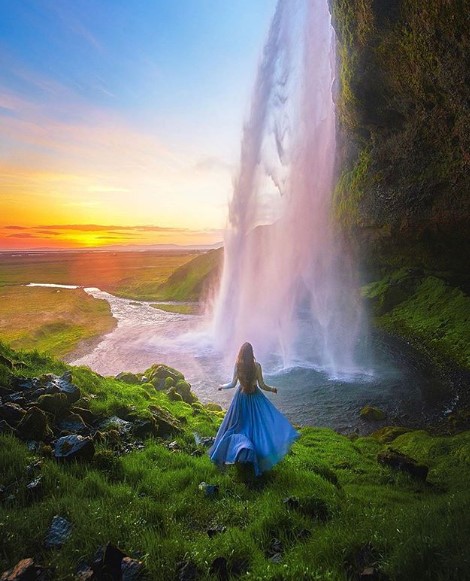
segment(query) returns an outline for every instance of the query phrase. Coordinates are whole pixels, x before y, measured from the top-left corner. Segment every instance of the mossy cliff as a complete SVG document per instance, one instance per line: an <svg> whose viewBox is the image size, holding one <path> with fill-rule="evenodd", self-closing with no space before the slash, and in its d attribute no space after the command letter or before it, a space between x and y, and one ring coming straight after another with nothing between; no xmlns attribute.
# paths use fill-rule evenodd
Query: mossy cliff
<svg viewBox="0 0 470 581"><path fill-rule="evenodd" d="M413 0L330 0L339 49L338 62L340 80L337 101L340 141L340 177L335 194L335 211L342 229L355 244L361 257L364 276L368 282L381 280L377 287L366 289L366 293L394 295L393 305L388 305L389 315L384 318L386 305L382 304L376 312L378 324L425 345L441 355L455 357L437 336L458 335L457 342L468 341L463 322L457 320L464 302L468 308L470 228L470 155L469 76L466 60L470 45L470 11L465 0L417 2ZM459 293L463 296L459 301L449 301L459 309L426 324L426 295L431 306L436 295L452 297ZM462 346L454 360L468 367L470 352ZM423 320L417 323L416 309L420 310ZM402 302L401 315L393 310ZM411 269L405 278L403 267ZM406 301L407 313L402 309Z"/></svg>

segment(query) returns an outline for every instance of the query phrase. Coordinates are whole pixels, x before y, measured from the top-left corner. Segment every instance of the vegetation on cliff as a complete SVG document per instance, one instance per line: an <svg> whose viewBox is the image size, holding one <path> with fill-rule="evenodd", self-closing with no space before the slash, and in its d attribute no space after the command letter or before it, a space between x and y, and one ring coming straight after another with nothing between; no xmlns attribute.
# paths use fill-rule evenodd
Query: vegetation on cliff
<svg viewBox="0 0 470 581"><path fill-rule="evenodd" d="M29 445L9 435L0 436L0 456L2 501L0 505L1 568L11 568L19 559L33 555L43 565L53 568L53 577L62 580L74 578L80 562L92 563L97 548L109 541L143 563L150 579L212 579L237 577L259 579L356 579L369 567L380 579L463 579L468 569L467 541L470 533L468 479L470 471L469 432L439 437L421 431L381 430L376 437L348 438L328 429L303 428L290 454L273 471L257 481L233 468L221 473L210 462L202 445L195 440L194 433L201 437L214 435L223 415L196 402L188 404L156 389L159 383L127 383L135 377L104 378L85 368L68 368L64 363L32 353L16 352L0 344L0 385L4 394L17 382L16 376L33 377L70 370L82 397L73 404L101 419L109 415L143 421L151 417L153 406L163 410L179 429L174 435L144 437L142 449L121 446L117 419L95 433L95 456L88 461L65 463L53 459L48 443ZM378 463L379 453L394 454L389 448L408 455L430 469L426 480ZM60 549L45 548L44 540L54 515L59 515L71 523L71 534ZM34 477L41 476L41 492L32 496L26 485ZM158 377L159 366L154 366L148 375ZM204 482L219 487L212 489L200 484Z"/></svg>

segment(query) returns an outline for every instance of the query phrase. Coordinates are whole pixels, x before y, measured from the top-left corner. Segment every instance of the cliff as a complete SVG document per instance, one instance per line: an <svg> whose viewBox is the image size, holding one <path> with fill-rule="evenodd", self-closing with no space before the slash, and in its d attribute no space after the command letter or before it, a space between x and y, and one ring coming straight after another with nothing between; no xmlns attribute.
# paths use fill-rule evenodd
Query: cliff
<svg viewBox="0 0 470 581"><path fill-rule="evenodd" d="M470 12L465 0L416 2L412 0L331 0L331 7L339 44L340 86L337 103L342 144L341 159L342 172L335 198L337 216L348 233L358 244L367 272L374 274L389 266L416 266L438 272L445 278L466 287L469 282L467 269L469 242L469 165L470 161L469 72L466 59L469 49Z"/></svg>

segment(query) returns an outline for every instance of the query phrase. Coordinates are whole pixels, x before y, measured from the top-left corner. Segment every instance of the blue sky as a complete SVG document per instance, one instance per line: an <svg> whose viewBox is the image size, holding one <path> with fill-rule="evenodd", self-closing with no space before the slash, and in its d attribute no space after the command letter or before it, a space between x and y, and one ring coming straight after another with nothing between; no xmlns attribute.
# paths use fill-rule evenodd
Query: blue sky
<svg viewBox="0 0 470 581"><path fill-rule="evenodd" d="M49 214L54 223L147 224L198 231L220 230L223 226L227 201L238 157L242 125L263 44L275 6L275 0L20 0L0 0L0 112L1 134L0 157L1 179L0 191L4 204L0 226L15 224L27 226L42 224Z"/></svg>

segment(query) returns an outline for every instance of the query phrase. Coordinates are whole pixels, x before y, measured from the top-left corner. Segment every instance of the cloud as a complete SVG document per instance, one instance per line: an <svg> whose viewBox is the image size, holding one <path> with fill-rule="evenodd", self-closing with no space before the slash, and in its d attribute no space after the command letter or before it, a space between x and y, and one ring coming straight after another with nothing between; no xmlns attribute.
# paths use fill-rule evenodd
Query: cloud
<svg viewBox="0 0 470 581"><path fill-rule="evenodd" d="M199 172L209 172L216 171L225 172L229 171L232 172L233 168L230 164L217 157L213 156L209 156L201 159L194 165L194 169Z"/></svg>
<svg viewBox="0 0 470 581"><path fill-rule="evenodd" d="M9 238L20 238L24 239L29 238L36 238L38 237L34 234L30 233L17 233L15 234L10 234L6 236Z"/></svg>
<svg viewBox="0 0 470 581"><path fill-rule="evenodd" d="M11 230L26 230L27 228L28 227L13 225L7 225L9 226L5 226L4 229Z"/></svg>

